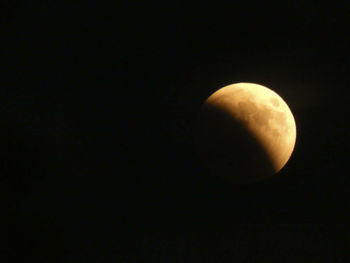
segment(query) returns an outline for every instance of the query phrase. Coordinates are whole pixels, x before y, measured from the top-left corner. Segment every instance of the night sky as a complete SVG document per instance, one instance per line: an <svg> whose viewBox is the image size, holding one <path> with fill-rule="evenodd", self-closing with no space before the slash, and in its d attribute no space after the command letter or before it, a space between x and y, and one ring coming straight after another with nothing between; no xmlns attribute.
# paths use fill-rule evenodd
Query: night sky
<svg viewBox="0 0 350 263"><path fill-rule="evenodd" d="M0 202L1 208L0 261L5 263L30 261L43 262L315 262L348 262L350 240L347 226L350 219L349 130L350 46L349 9L338 3L322 4L318 1L127 1L29 1L17 0L0 3L0 117L1 129ZM296 119L297 139L293 155L285 167L275 176L261 183L249 185L233 185L209 173L197 157L193 140L193 128L203 101L217 89L236 82L252 82L262 84L277 92L288 104Z"/></svg>

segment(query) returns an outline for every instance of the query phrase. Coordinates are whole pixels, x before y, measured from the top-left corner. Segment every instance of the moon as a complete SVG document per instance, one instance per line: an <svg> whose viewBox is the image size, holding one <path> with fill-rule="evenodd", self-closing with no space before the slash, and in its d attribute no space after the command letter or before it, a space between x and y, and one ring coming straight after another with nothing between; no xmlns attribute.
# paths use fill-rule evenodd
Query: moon
<svg viewBox="0 0 350 263"><path fill-rule="evenodd" d="M243 184L259 182L274 175L282 169L288 161L294 149L296 138L296 125L292 112L284 100L274 91L264 86L258 84L241 82L223 87L215 92L205 100L200 111L195 131L195 136L197 148L200 158L213 174L220 176L234 183Z"/></svg>

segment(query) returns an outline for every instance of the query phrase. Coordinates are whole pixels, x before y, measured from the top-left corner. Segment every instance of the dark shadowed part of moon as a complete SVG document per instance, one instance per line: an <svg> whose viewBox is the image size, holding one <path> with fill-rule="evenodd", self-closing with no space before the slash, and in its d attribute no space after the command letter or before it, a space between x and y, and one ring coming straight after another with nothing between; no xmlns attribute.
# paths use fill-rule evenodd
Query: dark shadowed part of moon
<svg viewBox="0 0 350 263"><path fill-rule="evenodd" d="M264 149L247 129L242 122L240 122L226 110L215 105L208 103L203 106L201 115L200 115L196 132L197 142L199 153L205 163L213 173L224 177L237 183L249 183L261 180L261 174L270 175L274 175L274 169L273 162L266 153ZM259 122L266 124L265 116L260 116ZM253 110L254 106L250 105L249 109Z"/></svg>

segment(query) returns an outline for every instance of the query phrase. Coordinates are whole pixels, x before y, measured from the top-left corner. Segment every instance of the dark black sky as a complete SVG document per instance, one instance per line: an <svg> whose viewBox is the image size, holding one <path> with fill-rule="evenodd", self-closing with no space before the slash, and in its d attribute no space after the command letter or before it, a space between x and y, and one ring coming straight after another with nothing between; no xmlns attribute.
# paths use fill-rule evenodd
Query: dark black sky
<svg viewBox="0 0 350 263"><path fill-rule="evenodd" d="M46 1L5 1L1 6L0 32L1 38L0 60L2 65L0 80L1 154L0 198L3 221L0 232L4 258L12 258L13 262L32 258L39 262L332 262L345 262L347 257L350 180L348 172L349 150L349 122L350 46L348 8L338 3L322 4L318 1L229 1L225 2L187 1L132 1L127 3L108 1ZM200 164L195 154L192 131L201 103L215 90L236 82L256 82L273 89L286 100L295 116L297 127L297 143L291 159L279 174L264 183L245 186L235 186L209 174Z"/></svg>

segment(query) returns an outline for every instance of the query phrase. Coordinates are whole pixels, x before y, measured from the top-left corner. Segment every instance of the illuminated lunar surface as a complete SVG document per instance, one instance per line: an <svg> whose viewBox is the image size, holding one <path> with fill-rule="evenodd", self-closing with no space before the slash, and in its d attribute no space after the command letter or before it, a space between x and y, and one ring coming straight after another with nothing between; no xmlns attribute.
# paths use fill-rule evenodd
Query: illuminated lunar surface
<svg viewBox="0 0 350 263"><path fill-rule="evenodd" d="M251 183L260 181L273 175L282 169L289 159L293 151L296 139L296 126L292 112L282 98L275 92L261 85L250 83L237 83L222 88L215 92L203 103L196 129L196 140L200 156L206 166L215 174L223 177L235 183Z"/></svg>

